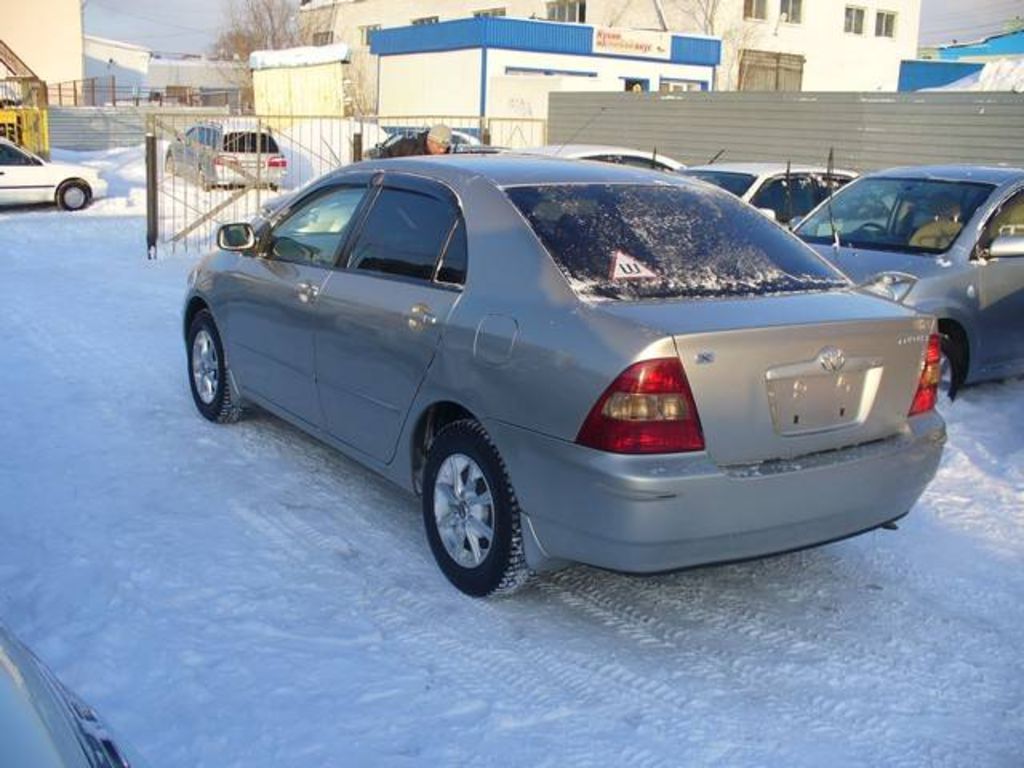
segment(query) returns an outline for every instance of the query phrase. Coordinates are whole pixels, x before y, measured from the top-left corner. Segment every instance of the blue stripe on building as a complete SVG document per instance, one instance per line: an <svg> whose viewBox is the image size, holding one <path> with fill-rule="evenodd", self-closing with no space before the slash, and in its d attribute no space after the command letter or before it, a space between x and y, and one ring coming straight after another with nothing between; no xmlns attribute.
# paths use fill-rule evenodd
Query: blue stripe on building
<svg viewBox="0 0 1024 768"><path fill-rule="evenodd" d="M480 17L427 24L377 30L370 33L370 49L373 54L383 56L457 50L471 48L486 48L650 61L666 61L655 57L613 55L593 52L594 27L585 25L496 17ZM713 38L672 35L669 63L716 67L721 61L721 41Z"/></svg>

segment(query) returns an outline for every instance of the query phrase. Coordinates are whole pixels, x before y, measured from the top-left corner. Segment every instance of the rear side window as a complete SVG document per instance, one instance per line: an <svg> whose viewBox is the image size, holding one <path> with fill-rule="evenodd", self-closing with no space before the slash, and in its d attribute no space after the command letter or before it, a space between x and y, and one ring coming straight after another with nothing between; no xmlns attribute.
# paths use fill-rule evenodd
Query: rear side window
<svg viewBox="0 0 1024 768"><path fill-rule="evenodd" d="M807 175L794 174L787 177L780 177L769 180L753 195L750 202L754 207L770 209L774 212L777 221L787 223L795 216L803 216L816 205L817 186L813 178Z"/></svg>
<svg viewBox="0 0 1024 768"><path fill-rule="evenodd" d="M433 278L435 266L456 218L456 211L453 205L433 197L405 190L384 188L371 209L353 250L351 267L356 269L428 280Z"/></svg>
<svg viewBox="0 0 1024 768"><path fill-rule="evenodd" d="M721 191L664 185L585 185L517 186L506 191L579 295L597 299L629 300L754 294L823 289L846 284L845 279L793 236L750 207Z"/></svg>
<svg viewBox="0 0 1024 768"><path fill-rule="evenodd" d="M279 149L274 137L265 132L247 131L225 132L223 140L223 152L278 154Z"/></svg>
<svg viewBox="0 0 1024 768"><path fill-rule="evenodd" d="M466 278L468 257L467 250L467 242L464 222L460 218L457 223L444 255L437 277L439 282L457 285L464 285Z"/></svg>

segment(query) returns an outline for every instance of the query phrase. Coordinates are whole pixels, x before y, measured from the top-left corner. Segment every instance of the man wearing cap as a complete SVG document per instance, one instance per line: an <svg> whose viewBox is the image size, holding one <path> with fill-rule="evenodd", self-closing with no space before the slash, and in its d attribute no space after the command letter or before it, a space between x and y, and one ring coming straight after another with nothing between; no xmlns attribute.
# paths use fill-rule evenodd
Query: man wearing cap
<svg viewBox="0 0 1024 768"><path fill-rule="evenodd" d="M400 139L384 149L380 156L385 158L419 155L433 155L444 154L450 152L452 134L451 129L443 124L436 124L426 131Z"/></svg>

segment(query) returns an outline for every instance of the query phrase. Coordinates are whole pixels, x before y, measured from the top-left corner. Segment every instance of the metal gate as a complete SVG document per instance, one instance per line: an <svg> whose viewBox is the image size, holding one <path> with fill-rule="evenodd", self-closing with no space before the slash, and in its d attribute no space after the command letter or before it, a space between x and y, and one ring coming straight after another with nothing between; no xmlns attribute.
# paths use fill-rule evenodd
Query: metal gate
<svg viewBox="0 0 1024 768"><path fill-rule="evenodd" d="M222 113L155 112L147 114L147 238L151 257L158 245L172 249L207 249L214 245L216 231L222 224L252 219L269 199L299 187L328 172L362 157L365 152L394 134L418 130L438 122L450 126L462 151L482 142L514 147L544 144L547 122L533 119L491 119L474 116L382 116L354 118L284 115L227 116Z"/></svg>
<svg viewBox="0 0 1024 768"><path fill-rule="evenodd" d="M17 107L15 108L0 108L0 137L6 138L21 146L48 159L50 150L48 129L47 112L44 108Z"/></svg>

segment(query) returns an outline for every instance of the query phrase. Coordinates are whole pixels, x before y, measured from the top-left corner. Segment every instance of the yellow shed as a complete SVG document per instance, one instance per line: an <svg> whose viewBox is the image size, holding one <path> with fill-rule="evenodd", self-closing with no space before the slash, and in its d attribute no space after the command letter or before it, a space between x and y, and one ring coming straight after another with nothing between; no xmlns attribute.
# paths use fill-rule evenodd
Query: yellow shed
<svg viewBox="0 0 1024 768"><path fill-rule="evenodd" d="M257 114L289 116L308 115L345 115L344 65L350 60L350 49L344 43L324 46L302 47L278 50L256 51L250 57L253 83L254 105Z"/></svg>

